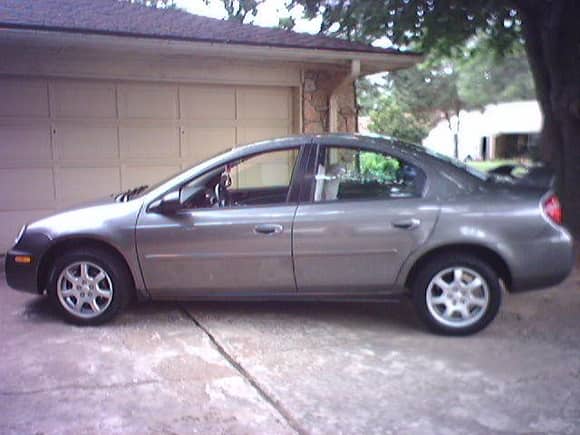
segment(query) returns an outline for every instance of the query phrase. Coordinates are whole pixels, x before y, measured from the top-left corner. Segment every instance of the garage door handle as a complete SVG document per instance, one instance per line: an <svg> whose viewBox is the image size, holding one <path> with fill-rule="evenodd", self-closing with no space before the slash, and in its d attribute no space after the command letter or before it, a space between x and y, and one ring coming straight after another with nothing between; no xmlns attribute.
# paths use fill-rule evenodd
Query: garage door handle
<svg viewBox="0 0 580 435"><path fill-rule="evenodd" d="M283 231L283 227L282 225L274 224L259 224L261 225L257 225L253 228L255 233L264 234L277 234L282 232Z"/></svg>
<svg viewBox="0 0 580 435"><path fill-rule="evenodd" d="M403 229L413 229L419 227L421 222L420 220L415 218L410 218L412 219L406 219L396 220L392 222L393 227Z"/></svg>

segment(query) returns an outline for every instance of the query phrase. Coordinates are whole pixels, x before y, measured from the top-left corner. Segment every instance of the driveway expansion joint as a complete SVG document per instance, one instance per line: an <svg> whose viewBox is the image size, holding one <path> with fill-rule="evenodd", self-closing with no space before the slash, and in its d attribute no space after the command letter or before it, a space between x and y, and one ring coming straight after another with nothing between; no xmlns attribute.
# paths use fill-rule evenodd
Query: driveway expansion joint
<svg viewBox="0 0 580 435"><path fill-rule="evenodd" d="M209 339L215 348L221 355L254 389L260 397L272 406L290 428L300 435L306 435L308 432L304 430L292 415L288 412L280 401L268 394L264 388L260 384L258 380L248 372L236 358L226 350L224 346L220 343L212 332L196 318L186 309L181 306L179 307L185 314Z"/></svg>

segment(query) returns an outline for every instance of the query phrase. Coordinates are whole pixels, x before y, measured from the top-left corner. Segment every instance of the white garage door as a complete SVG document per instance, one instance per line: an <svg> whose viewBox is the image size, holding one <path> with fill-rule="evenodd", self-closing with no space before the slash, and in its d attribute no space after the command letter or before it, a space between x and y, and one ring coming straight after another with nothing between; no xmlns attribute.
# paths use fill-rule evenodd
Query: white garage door
<svg viewBox="0 0 580 435"><path fill-rule="evenodd" d="M0 78L0 249L8 248L21 225L74 203L103 196L139 185L152 183L233 145L292 134L292 89L284 87L259 87L196 85L74 80L25 80Z"/></svg>

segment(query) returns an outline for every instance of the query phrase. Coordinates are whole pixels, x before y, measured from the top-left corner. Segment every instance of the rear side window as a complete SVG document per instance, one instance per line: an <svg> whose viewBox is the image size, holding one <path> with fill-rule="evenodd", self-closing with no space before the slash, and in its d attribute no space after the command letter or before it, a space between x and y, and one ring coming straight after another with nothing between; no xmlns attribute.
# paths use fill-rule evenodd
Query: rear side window
<svg viewBox="0 0 580 435"><path fill-rule="evenodd" d="M321 147L315 172L314 202L371 199L413 198L421 196L425 181L425 175L421 169L409 163L394 156L376 151L357 148L337 147Z"/></svg>

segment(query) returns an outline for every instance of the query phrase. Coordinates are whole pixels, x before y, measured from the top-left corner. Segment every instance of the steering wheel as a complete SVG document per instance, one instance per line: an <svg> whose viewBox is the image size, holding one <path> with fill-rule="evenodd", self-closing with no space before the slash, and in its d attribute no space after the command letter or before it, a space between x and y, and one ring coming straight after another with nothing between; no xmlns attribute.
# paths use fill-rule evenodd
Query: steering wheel
<svg viewBox="0 0 580 435"><path fill-rule="evenodd" d="M203 205L208 205L211 207L215 207L218 202L217 198L215 194L214 190L210 189L211 188L206 188L204 192L204 198L205 204Z"/></svg>

